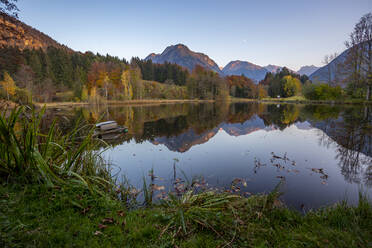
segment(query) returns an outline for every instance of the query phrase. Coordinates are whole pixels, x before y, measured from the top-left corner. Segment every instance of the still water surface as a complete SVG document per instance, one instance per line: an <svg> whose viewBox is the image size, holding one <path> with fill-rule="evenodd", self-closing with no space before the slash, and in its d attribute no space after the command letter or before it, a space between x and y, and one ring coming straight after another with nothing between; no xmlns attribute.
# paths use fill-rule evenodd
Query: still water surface
<svg viewBox="0 0 372 248"><path fill-rule="evenodd" d="M239 182L240 192L245 194L270 192L280 181L285 180L281 188L284 193L282 200L289 206L296 208L316 208L347 199L349 203L356 203L358 199L358 191L362 191L372 198L372 108L363 106L346 106L314 105L239 103L232 104L208 103L206 104L183 104L148 106L121 106L86 108L75 108L68 111L71 118L82 116L88 121L93 123L103 116L103 120L115 120L120 124L129 127L129 133L111 142L114 146L103 155L115 165L113 173L123 175L135 186L141 188L143 184L143 175L147 178L151 169L156 176L155 183L169 190L177 178L205 181L209 187L230 188L233 181Z"/></svg>

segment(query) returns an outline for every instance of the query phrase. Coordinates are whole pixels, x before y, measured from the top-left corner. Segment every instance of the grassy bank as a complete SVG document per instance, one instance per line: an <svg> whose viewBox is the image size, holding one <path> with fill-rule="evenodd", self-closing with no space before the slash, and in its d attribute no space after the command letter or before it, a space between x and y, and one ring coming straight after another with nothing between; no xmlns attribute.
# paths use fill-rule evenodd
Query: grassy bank
<svg viewBox="0 0 372 248"><path fill-rule="evenodd" d="M302 215L277 204L275 194L264 196L253 196L249 198L232 197L228 195L213 194L209 198L204 195L196 195L196 200L185 197L180 200L168 200L162 204L128 210L123 202L105 195L95 195L84 189L65 185L59 188L50 188L40 185L2 184L0 188L0 224L0 246L5 247L169 247L369 247L372 241L372 208L364 198L357 207L350 207L342 203L335 206Z"/></svg>
<svg viewBox="0 0 372 248"><path fill-rule="evenodd" d="M220 191L196 191L190 184L181 192L164 192L162 200L153 202L151 197L164 189L144 183L143 189L139 191L126 184L118 184L110 175L110 168L101 157L96 145L102 141L92 138L92 129L82 123L70 132L66 134L59 132L58 127L53 124L45 134L40 128L42 115L26 108L16 108L12 112L0 115L0 175L1 179L0 192L0 247L7 247L367 247L371 245L372 229L372 208L368 200L361 196L358 206L349 206L344 202L337 205L304 214L286 207L280 201L278 188L269 194L244 197ZM143 202L139 200L138 195L142 195Z"/></svg>

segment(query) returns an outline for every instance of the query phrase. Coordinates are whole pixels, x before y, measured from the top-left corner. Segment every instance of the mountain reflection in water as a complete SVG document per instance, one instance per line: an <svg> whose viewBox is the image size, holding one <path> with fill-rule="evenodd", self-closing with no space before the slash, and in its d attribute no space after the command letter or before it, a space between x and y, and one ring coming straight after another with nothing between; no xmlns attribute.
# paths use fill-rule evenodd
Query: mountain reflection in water
<svg viewBox="0 0 372 248"><path fill-rule="evenodd" d="M306 207L318 207L347 198L351 204L357 201L358 191L363 190L371 197L372 175L372 106L348 106L240 103L227 104L221 103L206 103L204 104L170 104L151 106L118 106L79 108L57 111L49 111L49 115L62 115L60 126L67 128L81 116L91 124L101 119L106 120L116 120L119 124L129 127L129 133L112 142L113 148L104 154L125 174L129 181L140 188L143 175L153 168L156 175L165 179L156 183L168 187L172 185L173 167L175 162L179 177L188 177L201 176L212 186L228 187L235 178L242 178L248 182L242 191L253 193L267 192L273 189L281 177L285 179L283 200L288 204L297 208L304 203Z"/></svg>

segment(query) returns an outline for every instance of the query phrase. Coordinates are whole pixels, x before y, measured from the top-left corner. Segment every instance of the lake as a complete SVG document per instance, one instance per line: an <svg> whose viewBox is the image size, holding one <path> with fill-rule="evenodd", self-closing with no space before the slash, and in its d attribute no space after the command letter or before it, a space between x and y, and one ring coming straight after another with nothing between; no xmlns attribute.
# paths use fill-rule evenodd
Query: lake
<svg viewBox="0 0 372 248"><path fill-rule="evenodd" d="M129 127L129 132L113 140L106 140L114 146L103 154L113 165L113 174L120 179L124 176L133 185L139 188L143 187L143 176L149 181L152 174L154 183L167 191L175 186L182 187L181 182L193 181L195 186L224 189L246 195L271 192L281 180L280 189L283 193L282 199L286 205L298 209L318 208L343 200L353 204L357 202L359 191L365 192L368 196L372 197L372 106L306 105L296 104L226 103L173 104L136 106L107 106L81 107L58 110L48 109L47 117L60 116L60 125L66 128L80 117L91 123L107 120L115 120L120 124Z"/></svg>

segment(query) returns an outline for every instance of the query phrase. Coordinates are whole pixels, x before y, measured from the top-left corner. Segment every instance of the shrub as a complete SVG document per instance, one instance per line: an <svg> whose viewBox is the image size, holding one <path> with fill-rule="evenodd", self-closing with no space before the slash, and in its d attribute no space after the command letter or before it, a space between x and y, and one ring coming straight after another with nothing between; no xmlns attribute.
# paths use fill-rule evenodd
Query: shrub
<svg viewBox="0 0 372 248"><path fill-rule="evenodd" d="M345 90L348 96L350 96L352 98L364 99L366 96L366 92L365 88L361 87L362 86L357 86L353 84L349 83L351 84L348 84Z"/></svg>
<svg viewBox="0 0 372 248"><path fill-rule="evenodd" d="M32 97L31 93L27 90L26 89L16 88L15 93L15 94L12 98L12 100L18 103L25 104L27 104L31 102L32 101Z"/></svg>
<svg viewBox="0 0 372 248"><path fill-rule="evenodd" d="M28 90L19 88L15 88L15 94L10 96L9 100L10 100L17 103L23 104L27 104L31 102L32 100L32 96L30 92ZM2 89L0 89L0 99L7 99L8 94Z"/></svg>
<svg viewBox="0 0 372 248"><path fill-rule="evenodd" d="M317 95L316 97L315 91L316 85L309 83L307 83L303 86L302 93L307 99L316 99Z"/></svg>
<svg viewBox="0 0 372 248"><path fill-rule="evenodd" d="M343 89L340 86L332 87L327 84L323 84L315 85L311 84L313 85L306 85L304 88L303 93L306 98L312 100L335 100L339 99L343 97L344 93Z"/></svg>

